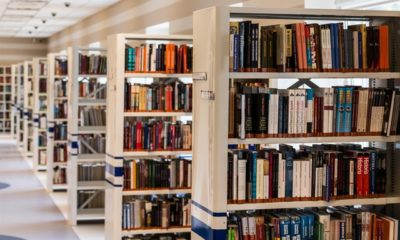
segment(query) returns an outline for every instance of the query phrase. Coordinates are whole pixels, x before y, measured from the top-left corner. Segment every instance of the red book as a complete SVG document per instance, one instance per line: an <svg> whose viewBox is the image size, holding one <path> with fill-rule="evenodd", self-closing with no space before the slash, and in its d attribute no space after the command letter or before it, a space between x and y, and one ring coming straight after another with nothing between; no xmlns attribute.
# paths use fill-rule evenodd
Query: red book
<svg viewBox="0 0 400 240"><path fill-rule="evenodd" d="M136 150L141 150L142 148L142 121L141 123L140 121L136 123Z"/></svg>
<svg viewBox="0 0 400 240"><path fill-rule="evenodd" d="M256 224L256 240L265 240L265 230L264 217L257 217L255 218Z"/></svg>
<svg viewBox="0 0 400 240"><path fill-rule="evenodd" d="M164 148L163 145L163 122L158 122L157 124L158 138L157 142L158 146L159 149L163 149Z"/></svg>
<svg viewBox="0 0 400 240"><path fill-rule="evenodd" d="M306 53L305 56L306 56L305 67L306 70L310 70L311 69L311 65L310 65L308 60L307 58L307 54L310 50L311 52L310 40L311 42L310 33L310 26L308 25L304 25L304 30L305 46Z"/></svg>
<svg viewBox="0 0 400 240"><path fill-rule="evenodd" d="M170 136L171 146L171 151L174 151L175 149L175 125L171 124L170 127L170 134L171 132Z"/></svg>
<svg viewBox="0 0 400 240"><path fill-rule="evenodd" d="M363 157L363 191L364 195L368 195L369 193L370 186L369 185L369 176L370 178L369 170L370 166L369 159L369 155L367 154L366 153Z"/></svg>
<svg viewBox="0 0 400 240"><path fill-rule="evenodd" d="M173 96L173 90L172 86L168 85L165 88L165 111L167 112L171 112L173 109L172 103L173 101L172 102Z"/></svg>
<svg viewBox="0 0 400 240"><path fill-rule="evenodd" d="M301 38L301 23L296 23L296 46L298 53L297 51L298 61L299 70L302 71L304 70L303 61L302 43Z"/></svg>
<svg viewBox="0 0 400 240"><path fill-rule="evenodd" d="M363 156L358 155L357 158L357 166L356 183L356 191L357 195L363 195L363 160Z"/></svg>

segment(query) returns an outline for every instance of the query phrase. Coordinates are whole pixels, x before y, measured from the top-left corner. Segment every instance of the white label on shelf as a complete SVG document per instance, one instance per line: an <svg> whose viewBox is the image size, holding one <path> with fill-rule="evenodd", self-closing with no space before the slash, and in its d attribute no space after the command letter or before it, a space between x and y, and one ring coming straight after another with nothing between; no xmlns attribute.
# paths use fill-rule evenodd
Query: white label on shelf
<svg viewBox="0 0 400 240"><path fill-rule="evenodd" d="M193 75L192 76L193 80L204 81L208 80L207 79L207 75L206 72L195 72L191 74Z"/></svg>
<svg viewBox="0 0 400 240"><path fill-rule="evenodd" d="M207 91L201 90L201 97L202 99L211 100L215 100L215 93L212 91Z"/></svg>

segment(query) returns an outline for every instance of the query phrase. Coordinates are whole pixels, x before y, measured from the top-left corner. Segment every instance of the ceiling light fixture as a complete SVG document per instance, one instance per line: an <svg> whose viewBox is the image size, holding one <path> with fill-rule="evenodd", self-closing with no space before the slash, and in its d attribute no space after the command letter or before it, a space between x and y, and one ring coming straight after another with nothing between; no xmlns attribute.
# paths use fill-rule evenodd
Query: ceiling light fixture
<svg viewBox="0 0 400 240"><path fill-rule="evenodd" d="M45 24L46 22L45 18L44 20L43 18L42 23Z"/></svg>
<svg viewBox="0 0 400 240"><path fill-rule="evenodd" d="M57 15L56 12L52 12L51 15L54 17Z"/></svg>

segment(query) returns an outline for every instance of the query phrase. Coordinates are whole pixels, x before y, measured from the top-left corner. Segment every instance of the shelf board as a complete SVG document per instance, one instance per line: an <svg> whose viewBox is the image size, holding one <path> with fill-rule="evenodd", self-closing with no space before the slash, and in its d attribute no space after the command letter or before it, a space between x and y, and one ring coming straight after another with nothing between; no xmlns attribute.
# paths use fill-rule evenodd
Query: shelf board
<svg viewBox="0 0 400 240"><path fill-rule="evenodd" d="M81 106L106 106L107 102L106 104L106 99L88 99L82 98L78 100L78 105Z"/></svg>
<svg viewBox="0 0 400 240"><path fill-rule="evenodd" d="M291 143L327 143L331 142L335 143L344 142L400 142L400 136L388 136L390 137L382 136L333 136L331 137L301 137L295 138L297 137L279 138L250 138L246 139L230 138L228 140L228 144L270 144Z"/></svg>
<svg viewBox="0 0 400 240"><path fill-rule="evenodd" d="M54 140L53 143L56 144L64 144L68 143L68 140Z"/></svg>
<svg viewBox="0 0 400 240"><path fill-rule="evenodd" d="M292 201L280 202L258 203L232 204L227 204L227 210L230 211L255 210L270 209L279 209L302 208L317 207L340 206L363 205L378 205L395 204L400 203L400 196L392 196L390 197L373 198L353 199L348 199L329 201L330 202L324 201Z"/></svg>
<svg viewBox="0 0 400 240"><path fill-rule="evenodd" d="M54 184L53 182L52 189L55 190L67 190L68 186L67 184Z"/></svg>
<svg viewBox="0 0 400 240"><path fill-rule="evenodd" d="M36 148L39 150L46 150L48 148L44 146L40 147L40 146Z"/></svg>
<svg viewBox="0 0 400 240"><path fill-rule="evenodd" d="M178 189L161 189L153 188L155 189L143 190L124 190L123 192L123 196L131 196L150 195L156 194L160 195L177 194L189 194L192 192L190 188Z"/></svg>
<svg viewBox="0 0 400 240"><path fill-rule="evenodd" d="M85 78L106 78L107 76L107 74L78 74L78 77Z"/></svg>
<svg viewBox="0 0 400 240"><path fill-rule="evenodd" d="M61 122L68 121L68 118L56 118L52 120L48 120L51 122L52 121L57 122Z"/></svg>
<svg viewBox="0 0 400 240"><path fill-rule="evenodd" d="M48 94L46 93L38 93L38 95L39 97L44 96L46 96L46 98Z"/></svg>
<svg viewBox="0 0 400 240"><path fill-rule="evenodd" d="M179 227L163 228L159 228L153 227L155 228L143 228L132 230L122 230L122 236L140 235L143 234L159 234L178 233L182 233L191 232L191 227Z"/></svg>
<svg viewBox="0 0 400 240"><path fill-rule="evenodd" d="M173 117L188 116L192 116L192 112L153 112L149 111L151 112L124 112L124 117Z"/></svg>
<svg viewBox="0 0 400 240"><path fill-rule="evenodd" d="M58 100L68 100L68 97L56 97L53 99Z"/></svg>
<svg viewBox="0 0 400 240"><path fill-rule="evenodd" d="M40 132L46 132L48 130L45 128L41 128L37 130Z"/></svg>
<svg viewBox="0 0 400 240"><path fill-rule="evenodd" d="M105 189L106 185L105 186L105 181L78 181L77 186L77 190L100 190Z"/></svg>
<svg viewBox="0 0 400 240"><path fill-rule="evenodd" d="M173 74L155 73L131 73L127 72L129 73L125 73L125 78L192 78L192 74L191 73L187 74Z"/></svg>
<svg viewBox="0 0 400 240"><path fill-rule="evenodd" d="M192 153L192 151L186 151L182 150L180 151L140 151L125 151L123 154L124 157L140 157L153 156L157 156L176 155L191 155Z"/></svg>
<svg viewBox="0 0 400 240"><path fill-rule="evenodd" d="M37 168L38 171L46 171L47 169L46 165L38 165Z"/></svg>
<svg viewBox="0 0 400 240"><path fill-rule="evenodd" d="M66 161L62 162L53 162L53 165L58 166L65 166L69 163Z"/></svg>
<svg viewBox="0 0 400 240"><path fill-rule="evenodd" d="M106 132L106 126L79 126L78 129L78 134L105 134Z"/></svg>
<svg viewBox="0 0 400 240"><path fill-rule="evenodd" d="M229 77L233 79L280 79L278 78L287 79L293 79L326 78L368 78L383 79L400 78L400 72L230 72Z"/></svg>
<svg viewBox="0 0 400 240"><path fill-rule="evenodd" d="M67 75L54 75L54 78L66 78L69 76Z"/></svg>
<svg viewBox="0 0 400 240"><path fill-rule="evenodd" d="M78 157L78 162L104 162L106 157L106 154L79 154Z"/></svg>
<svg viewBox="0 0 400 240"><path fill-rule="evenodd" d="M105 218L105 210L101 208L95 208L91 209L78 209L77 212L77 220L80 221L100 220L104 220Z"/></svg>
<svg viewBox="0 0 400 240"><path fill-rule="evenodd" d="M47 75L39 75L39 78L47 78Z"/></svg>

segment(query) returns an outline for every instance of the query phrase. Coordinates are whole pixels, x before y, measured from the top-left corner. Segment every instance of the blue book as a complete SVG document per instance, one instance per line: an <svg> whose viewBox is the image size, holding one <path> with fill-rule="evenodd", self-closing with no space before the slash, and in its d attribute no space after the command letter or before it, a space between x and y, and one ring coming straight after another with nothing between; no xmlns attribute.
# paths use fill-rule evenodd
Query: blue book
<svg viewBox="0 0 400 240"><path fill-rule="evenodd" d="M376 174L377 156L377 152L375 151L371 151L369 155L370 161L370 192L371 194L375 194L376 192L376 183L375 185L376 178Z"/></svg>
<svg viewBox="0 0 400 240"><path fill-rule="evenodd" d="M306 100L305 105L307 109L309 108L313 108L314 106L312 105L314 100L314 89L306 89ZM307 119L306 124L306 132L308 133L312 133L313 131L313 116L310 117L312 118Z"/></svg>
<svg viewBox="0 0 400 240"><path fill-rule="evenodd" d="M345 221L343 220L344 221L340 221L339 224L339 240L346 240L346 232L345 225Z"/></svg>
<svg viewBox="0 0 400 240"><path fill-rule="evenodd" d="M150 140L148 137L149 133L148 135L148 126L146 123L143 128L144 140L143 138L144 143L143 141L143 147L144 149L148 149L149 148L149 144Z"/></svg>
<svg viewBox="0 0 400 240"><path fill-rule="evenodd" d="M239 56L240 50L240 38L239 34L234 34L234 46L233 51L234 49L233 56L233 70L234 72L238 72L239 70L239 66L240 54Z"/></svg>
<svg viewBox="0 0 400 240"><path fill-rule="evenodd" d="M340 56L339 41L338 36L339 38L339 27L337 23L335 24L334 25L334 29L335 45L335 61L336 69L339 70L340 68Z"/></svg>
<svg viewBox="0 0 400 240"><path fill-rule="evenodd" d="M280 238L283 239L290 239L290 221L289 217L284 216L280 216L279 219L279 226Z"/></svg>
<svg viewBox="0 0 400 240"><path fill-rule="evenodd" d="M308 220L308 224L309 222L308 227L309 227L308 236L310 240L314 240L314 215L312 214L307 214Z"/></svg>
<svg viewBox="0 0 400 240"><path fill-rule="evenodd" d="M300 233L301 221L299 216L291 215L290 216L290 233L291 239L300 239Z"/></svg>
<svg viewBox="0 0 400 240"><path fill-rule="evenodd" d="M251 180L251 199L256 199L256 195L257 189L256 190L257 182L257 151L254 151L250 150L250 156L251 166L250 164L251 170L250 176Z"/></svg>
<svg viewBox="0 0 400 240"><path fill-rule="evenodd" d="M342 132L342 123L344 108L344 94L343 89L342 87L338 87L334 90L336 90L336 118L335 129L338 133Z"/></svg>
<svg viewBox="0 0 400 240"><path fill-rule="evenodd" d="M344 132L351 132L352 120L352 103L353 87L345 87L345 92L346 90L345 97L345 104L344 121L345 125L344 128Z"/></svg>
<svg viewBox="0 0 400 240"><path fill-rule="evenodd" d="M331 23L329 26L330 30L330 34L331 48L331 55L332 69L336 69L336 59L335 48L336 50L335 44L335 40L334 35L335 37L334 30L334 25L336 24Z"/></svg>
<svg viewBox="0 0 400 240"><path fill-rule="evenodd" d="M359 69L363 69L363 61L362 46L362 34L360 30L358 33L358 48L359 64Z"/></svg>
<svg viewBox="0 0 400 240"><path fill-rule="evenodd" d="M285 151L284 153L285 157L285 197L292 197L293 195L293 156L293 152L289 151Z"/></svg>
<svg viewBox="0 0 400 240"><path fill-rule="evenodd" d="M302 213L300 215L300 226L301 224L300 231L301 239L306 239L304 240L308 239L309 233L308 234L309 229L308 224L309 224L307 215Z"/></svg>

